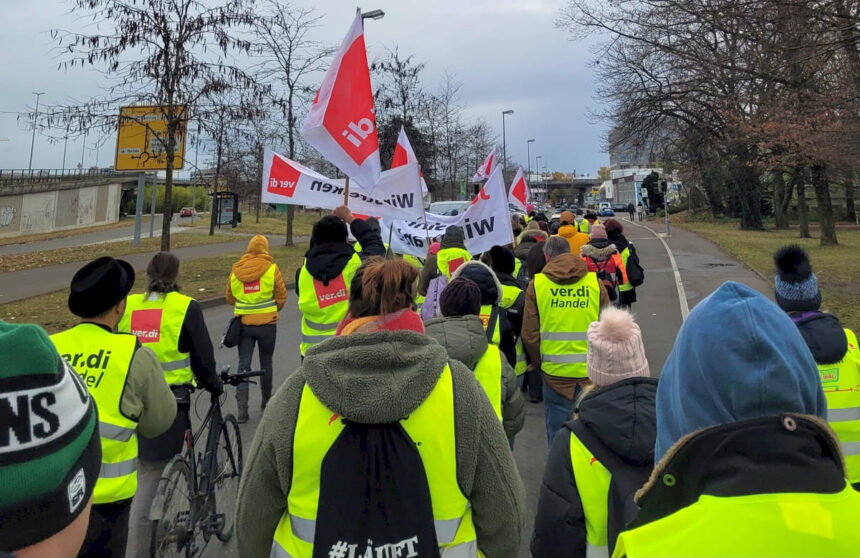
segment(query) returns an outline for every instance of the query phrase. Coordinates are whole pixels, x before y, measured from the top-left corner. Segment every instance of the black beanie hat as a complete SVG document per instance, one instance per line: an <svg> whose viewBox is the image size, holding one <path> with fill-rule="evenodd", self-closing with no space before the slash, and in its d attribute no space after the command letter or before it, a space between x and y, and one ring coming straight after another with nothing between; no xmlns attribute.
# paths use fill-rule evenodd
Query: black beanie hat
<svg viewBox="0 0 860 558"><path fill-rule="evenodd" d="M72 278L68 300L68 306L71 312L80 318L93 318L101 315L122 301L128 294L134 285L135 275L133 267L127 262L105 256L92 261L81 268Z"/></svg>
<svg viewBox="0 0 860 558"><path fill-rule="evenodd" d="M442 316L447 317L457 317L469 315L479 315L481 306L481 293L479 288L475 282L469 279L458 277L453 280L445 287L440 296L439 306Z"/></svg>
<svg viewBox="0 0 860 558"><path fill-rule="evenodd" d="M780 249L774 256L774 261L776 270L775 281L775 299L780 308L787 312L819 311L821 304L821 295L818 285L817 278L813 272L810 260L806 251L798 245L789 245Z"/></svg>
<svg viewBox="0 0 860 558"><path fill-rule="evenodd" d="M315 246L328 243L347 242L348 232L346 223L338 217L332 215L328 215L323 217L313 225L311 239L311 244Z"/></svg>
<svg viewBox="0 0 860 558"><path fill-rule="evenodd" d="M513 253L510 249L500 246L493 246L490 251L491 267L493 271L498 273L513 274L515 267L515 257Z"/></svg>

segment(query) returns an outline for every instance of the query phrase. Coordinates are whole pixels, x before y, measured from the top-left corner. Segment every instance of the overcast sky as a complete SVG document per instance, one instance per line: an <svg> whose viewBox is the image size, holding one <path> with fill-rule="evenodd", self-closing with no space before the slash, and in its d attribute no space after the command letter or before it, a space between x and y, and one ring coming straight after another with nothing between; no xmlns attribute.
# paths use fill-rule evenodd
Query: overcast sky
<svg viewBox="0 0 860 558"><path fill-rule="evenodd" d="M386 12L385 19L366 23L366 39L371 58L396 42L404 54L414 53L417 59L427 61L423 83L433 89L445 70L452 72L464 83L460 93L470 116L487 118L501 139L501 111L512 108L516 113L505 118L508 156L526 166L526 139L535 138L531 151L532 165L536 155L542 155L549 170L595 174L599 166L608 165L608 155L600 148L605 125L591 123L586 111L593 106L594 77L588 64L589 50L586 43L569 41L566 33L553 25L564 0L365 0L364 10L380 8ZM0 91L0 169L27 168L32 134L27 123L17 121L16 114L34 109L34 91L43 91L42 102L54 105L99 94L102 81L94 72L78 69L66 73L57 70L58 57L48 31L53 28L77 29L84 23L67 14L70 2L61 0L0 0L0 67L3 73ZM325 16L317 38L330 44L339 43L354 17L355 3L343 0L295 0L294 5L314 7ZM81 139L69 140L66 167L74 167L84 155L84 167L113 165L114 138L105 138L101 149L94 149L95 137L89 136L85 147ZM51 145L45 137L36 136L32 168L60 168L63 156L63 142Z"/></svg>

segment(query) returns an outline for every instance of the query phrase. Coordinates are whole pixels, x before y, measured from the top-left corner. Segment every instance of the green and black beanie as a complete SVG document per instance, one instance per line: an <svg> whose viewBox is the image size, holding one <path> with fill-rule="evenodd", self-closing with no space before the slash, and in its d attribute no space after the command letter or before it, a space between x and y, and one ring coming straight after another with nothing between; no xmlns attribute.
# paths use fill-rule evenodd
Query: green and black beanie
<svg viewBox="0 0 860 558"><path fill-rule="evenodd" d="M61 531L79 516L91 496L101 467L101 451L96 407L86 388L71 367L61 358L45 331L37 325L15 325L0 321L0 551L14 551L42 541Z"/></svg>

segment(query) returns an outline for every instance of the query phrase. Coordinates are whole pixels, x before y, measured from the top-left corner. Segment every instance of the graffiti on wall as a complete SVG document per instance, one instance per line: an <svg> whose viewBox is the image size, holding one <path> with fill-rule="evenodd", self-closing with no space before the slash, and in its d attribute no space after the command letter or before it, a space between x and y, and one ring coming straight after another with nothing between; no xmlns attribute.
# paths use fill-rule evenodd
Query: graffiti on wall
<svg viewBox="0 0 860 558"><path fill-rule="evenodd" d="M16 212L16 208L12 207L0 207L0 227L7 227L12 224L14 220Z"/></svg>

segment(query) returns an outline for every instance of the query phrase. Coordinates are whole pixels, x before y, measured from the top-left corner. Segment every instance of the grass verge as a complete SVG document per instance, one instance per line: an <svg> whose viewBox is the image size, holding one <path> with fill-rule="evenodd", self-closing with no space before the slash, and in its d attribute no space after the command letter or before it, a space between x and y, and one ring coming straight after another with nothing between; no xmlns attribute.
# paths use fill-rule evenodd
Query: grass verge
<svg viewBox="0 0 860 558"><path fill-rule="evenodd" d="M0 319L13 323L37 323L51 333L64 330L78 322L77 318L70 313L67 306L68 290L61 291L0 305ZM231 264L241 256L243 252L231 252L216 256L182 261L179 281L181 292L199 300L223 296ZM295 271L302 263L306 248L298 246L288 247L278 246L271 249L274 262L278 264L285 282L289 284L293 282ZM142 292L145 287L145 274L139 273L132 292Z"/></svg>
<svg viewBox="0 0 860 558"><path fill-rule="evenodd" d="M237 233L260 234L267 235L272 243L278 243L273 239L280 238L282 244L286 233L286 213L280 213L275 216L265 216L261 218L259 224L255 222L255 215L243 213L243 220L236 229L231 229ZM332 213L326 209L321 212L314 210L297 210L295 214L293 230L294 237L310 236L313 224L323 216ZM190 226L190 220L180 221L180 226ZM198 218L194 226L200 226L201 222Z"/></svg>
<svg viewBox="0 0 860 558"><path fill-rule="evenodd" d="M123 241L102 243L85 246L70 247L17 254L11 254L3 255L0 259L0 273L12 272L82 261L86 261L106 255L117 257L130 254L158 251L161 245L160 237L141 239L140 246L134 247L132 241ZM189 232L184 232L180 234L171 235L171 249L193 246L229 242L237 239L233 237L228 238L223 235L209 236L203 233Z"/></svg>
<svg viewBox="0 0 860 558"><path fill-rule="evenodd" d="M120 228L134 224L134 216L124 218L114 223L104 225L85 227L53 232L11 237L0 239L0 246L19 244L23 244L45 240L50 240L77 236ZM150 220L149 215L143 217L142 223L148 226Z"/></svg>
<svg viewBox="0 0 860 558"><path fill-rule="evenodd" d="M673 218L672 224L696 233L717 244L746 265L770 279L774 276L773 255L781 246L794 243L803 247L809 253L823 297L822 309L838 316L844 325L856 332L860 327L860 283L857 279L860 274L860 230L847 228L836 229L839 245L822 247L816 231L812 231L813 239L799 239L797 229L785 230L768 229L764 231L744 231L739 229L737 223L688 220L682 218L677 221Z"/></svg>

